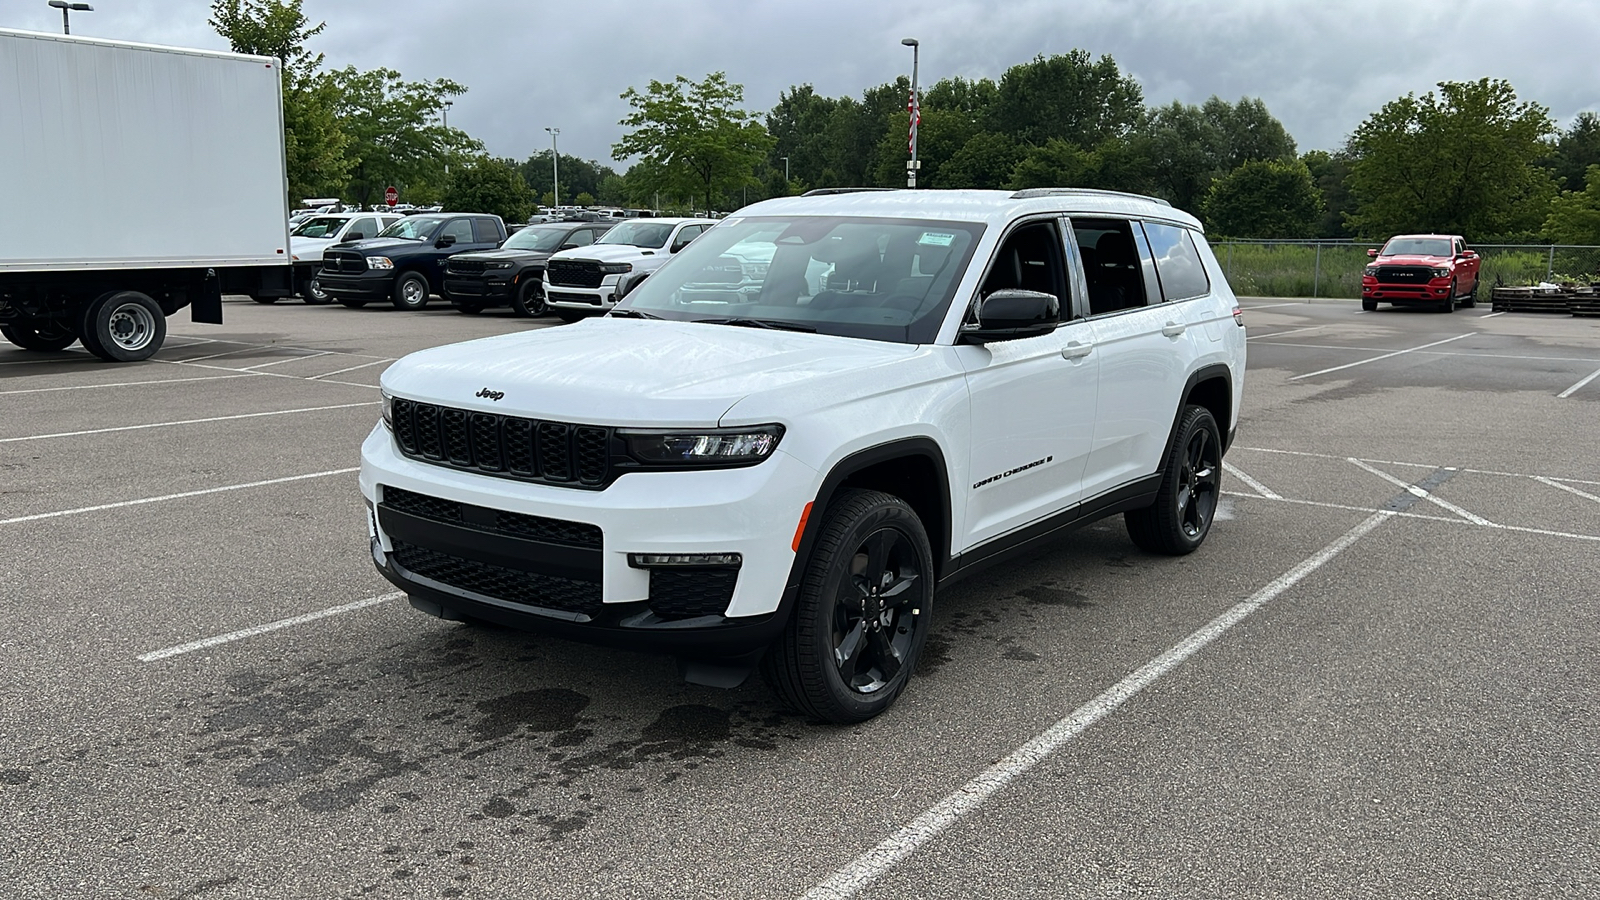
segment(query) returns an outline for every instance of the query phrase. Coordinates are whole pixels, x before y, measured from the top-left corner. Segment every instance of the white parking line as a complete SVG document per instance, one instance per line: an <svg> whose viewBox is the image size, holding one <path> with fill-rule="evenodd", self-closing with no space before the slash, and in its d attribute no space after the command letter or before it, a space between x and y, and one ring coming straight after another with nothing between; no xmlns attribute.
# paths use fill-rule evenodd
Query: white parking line
<svg viewBox="0 0 1600 900"><path fill-rule="evenodd" d="M212 637L141 654L136 658L142 662L151 662L204 649L285 628L376 605L403 596L403 592L392 592L310 613Z"/></svg>
<svg viewBox="0 0 1600 900"><path fill-rule="evenodd" d="M1476 335L1477 333L1473 332L1415 347L1384 354L1380 356L1292 377L1288 380L1293 381L1330 373L1418 351Z"/></svg>
<svg viewBox="0 0 1600 900"><path fill-rule="evenodd" d="M1235 625L1339 555L1394 514L1380 511L1268 584L1257 593L1240 602L1064 718L968 782L903 827L808 891L804 900L839 900L855 896L942 832L981 806L992 796L1034 768L1047 757L1231 629Z"/></svg>
<svg viewBox="0 0 1600 900"><path fill-rule="evenodd" d="M332 376L372 366L395 361L395 358L385 358L338 370L313 376L309 376L306 380L320 380Z"/></svg>
<svg viewBox="0 0 1600 900"><path fill-rule="evenodd" d="M0 396L9 395L91 389L98 388L109 388L216 380L249 377L257 373L241 372L233 375L205 376L192 378L160 379L141 381L77 385L0 391Z"/></svg>
<svg viewBox="0 0 1600 900"><path fill-rule="evenodd" d="M79 508L0 519L0 526L107 510L192 497L292 482L336 475L347 474L359 471L359 467L351 467L306 474L217 487Z"/></svg>
<svg viewBox="0 0 1600 900"><path fill-rule="evenodd" d="M1425 500L1454 513L1474 524L1489 527L1499 527L1497 524L1437 497L1431 492L1417 485L1405 481L1354 458L1346 458L1346 461L1403 489L1412 495Z"/></svg>
<svg viewBox="0 0 1600 900"><path fill-rule="evenodd" d="M1467 527L1487 527L1497 530L1600 543L1600 534L1588 534L1565 532L1512 525L1496 524L1480 525L1456 516L1432 515L1407 511L1380 510L1376 508L1282 497L1278 498L1265 498L1254 494L1224 490L1220 493L1227 496L1322 508L1371 513L1382 512L1392 512L1398 518L1431 521Z"/></svg>
<svg viewBox="0 0 1600 900"><path fill-rule="evenodd" d="M1259 335L1247 337L1247 340L1257 340L1281 337L1326 327L1323 323L1289 330L1272 334Z"/></svg>
<svg viewBox="0 0 1600 900"><path fill-rule="evenodd" d="M0 438L0 443L5 443L89 435L214 422L314 412L373 405L379 401L364 401L360 402L335 405L222 416L125 426L121 426L61 433L54 433L20 437Z"/></svg>
<svg viewBox="0 0 1600 900"><path fill-rule="evenodd" d="M1223 462L1223 469L1253 489L1259 496L1269 499L1281 499L1281 495L1274 492L1255 479L1235 467L1231 463Z"/></svg>
<svg viewBox="0 0 1600 900"><path fill-rule="evenodd" d="M1349 459L1346 455L1252 447L1236 446L1231 449L1244 451L1299 456L1344 461ZM1542 476L1523 473L1517 473L1494 470L1486 470L1457 466L1449 466L1461 472L1497 476L1536 479ZM1438 463L1423 463L1376 459L1361 459L1362 462L1378 465L1389 465L1433 469L1442 468ZM1587 480L1578 478L1554 476L1560 480L1571 483L1600 486L1600 481Z"/></svg>
<svg viewBox="0 0 1600 900"><path fill-rule="evenodd" d="M221 352L204 356L191 358L183 360L162 360L167 362L188 363L192 363L200 361L213 359L235 354L248 352L256 350L266 349L271 345L247 345L234 350Z"/></svg>
<svg viewBox="0 0 1600 900"><path fill-rule="evenodd" d="M1584 498L1600 503L1600 495L1593 494L1583 491L1577 489L1549 478L1538 476L1533 476L1533 480L1571 493Z"/></svg>
<svg viewBox="0 0 1600 900"><path fill-rule="evenodd" d="M330 355L333 351L318 351L310 353L295 356L256 365L241 368L241 371L251 371L278 365L299 360L314 358L320 356Z"/></svg>
<svg viewBox="0 0 1600 900"><path fill-rule="evenodd" d="M1497 312L1493 312L1486 314L1478 316L1478 318L1483 319L1504 315L1506 311L1501 311Z"/></svg>
<svg viewBox="0 0 1600 900"><path fill-rule="evenodd" d="M1579 381L1561 393L1557 395L1558 399L1565 399L1600 376L1600 370L1597 370Z"/></svg>
<svg viewBox="0 0 1600 900"><path fill-rule="evenodd" d="M1245 306L1241 304L1241 308L1245 310L1266 309L1290 306L1302 306L1307 305L1307 301L1299 301L1295 302L1289 302L1261 305Z"/></svg>

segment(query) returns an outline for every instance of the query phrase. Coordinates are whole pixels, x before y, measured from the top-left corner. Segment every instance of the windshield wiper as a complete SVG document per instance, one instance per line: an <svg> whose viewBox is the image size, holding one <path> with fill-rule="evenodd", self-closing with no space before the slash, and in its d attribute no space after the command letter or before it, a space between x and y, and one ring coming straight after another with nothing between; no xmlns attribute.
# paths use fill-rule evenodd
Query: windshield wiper
<svg viewBox="0 0 1600 900"><path fill-rule="evenodd" d="M608 314L613 317L636 318L642 319L661 320L660 316L634 309L621 309L613 308Z"/></svg>
<svg viewBox="0 0 1600 900"><path fill-rule="evenodd" d="M736 317L719 319L708 319L692 320L700 323L769 329L811 333L815 333L817 329L805 325L779 320Z"/></svg>

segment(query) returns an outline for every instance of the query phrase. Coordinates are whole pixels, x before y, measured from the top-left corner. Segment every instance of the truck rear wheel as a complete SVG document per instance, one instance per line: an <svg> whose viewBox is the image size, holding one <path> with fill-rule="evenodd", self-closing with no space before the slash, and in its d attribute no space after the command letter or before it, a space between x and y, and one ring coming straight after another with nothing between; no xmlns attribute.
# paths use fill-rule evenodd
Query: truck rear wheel
<svg viewBox="0 0 1600 900"><path fill-rule="evenodd" d="M0 326L0 333L6 340L22 349L45 352L51 352L65 349L77 340L77 333L53 321L47 321L37 324L27 324L21 323Z"/></svg>
<svg viewBox="0 0 1600 900"><path fill-rule="evenodd" d="M85 311L82 329L82 339L86 348L104 360L112 362L140 361L152 356L161 348L166 332L165 317L159 305L145 294L133 291L118 291L101 295Z"/></svg>

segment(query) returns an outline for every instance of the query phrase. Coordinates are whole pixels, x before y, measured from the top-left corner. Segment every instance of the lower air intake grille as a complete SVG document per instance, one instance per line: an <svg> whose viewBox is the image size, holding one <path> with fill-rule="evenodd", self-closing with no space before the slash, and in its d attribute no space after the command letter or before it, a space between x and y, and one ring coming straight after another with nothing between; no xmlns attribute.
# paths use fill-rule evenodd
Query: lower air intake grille
<svg viewBox="0 0 1600 900"><path fill-rule="evenodd" d="M422 518L450 524L466 524L509 536L584 549L601 550L603 545L603 533L599 527L590 524L485 508L421 494L385 485L382 489L381 506Z"/></svg>
<svg viewBox="0 0 1600 900"><path fill-rule="evenodd" d="M470 560L396 540L393 545L395 562L410 572L457 589L517 604L595 617L602 611L602 585L597 582L582 581L516 570Z"/></svg>
<svg viewBox="0 0 1600 900"><path fill-rule="evenodd" d="M651 610L662 619L681 619L724 614L732 598L738 575L738 568L674 569L651 569L648 604Z"/></svg>

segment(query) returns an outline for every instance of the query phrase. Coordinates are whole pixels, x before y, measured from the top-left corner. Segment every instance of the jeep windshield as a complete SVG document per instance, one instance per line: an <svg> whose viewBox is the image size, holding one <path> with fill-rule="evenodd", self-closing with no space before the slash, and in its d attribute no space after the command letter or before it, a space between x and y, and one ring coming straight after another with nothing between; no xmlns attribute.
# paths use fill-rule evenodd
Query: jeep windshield
<svg viewBox="0 0 1600 900"><path fill-rule="evenodd" d="M649 249L658 249L665 246L674 228L674 224L668 223L623 222L608 231L595 244L623 244Z"/></svg>
<svg viewBox="0 0 1600 900"><path fill-rule="evenodd" d="M531 226L518 231L505 241L501 249L515 249L531 251L555 251L571 230L568 226Z"/></svg>
<svg viewBox="0 0 1600 900"><path fill-rule="evenodd" d="M412 240L427 240L438 227L443 220L438 218L418 216L404 218L380 232L378 237L407 239Z"/></svg>
<svg viewBox="0 0 1600 900"><path fill-rule="evenodd" d="M980 223L871 218L809 217L734 217L707 231L629 294L619 308L667 319L722 324L762 323L773 327L904 343L932 343L985 227Z"/></svg>
<svg viewBox="0 0 1600 900"><path fill-rule="evenodd" d="M1451 243L1448 239L1426 238L1395 238L1386 243L1379 256L1421 256L1444 257L1451 256Z"/></svg>

